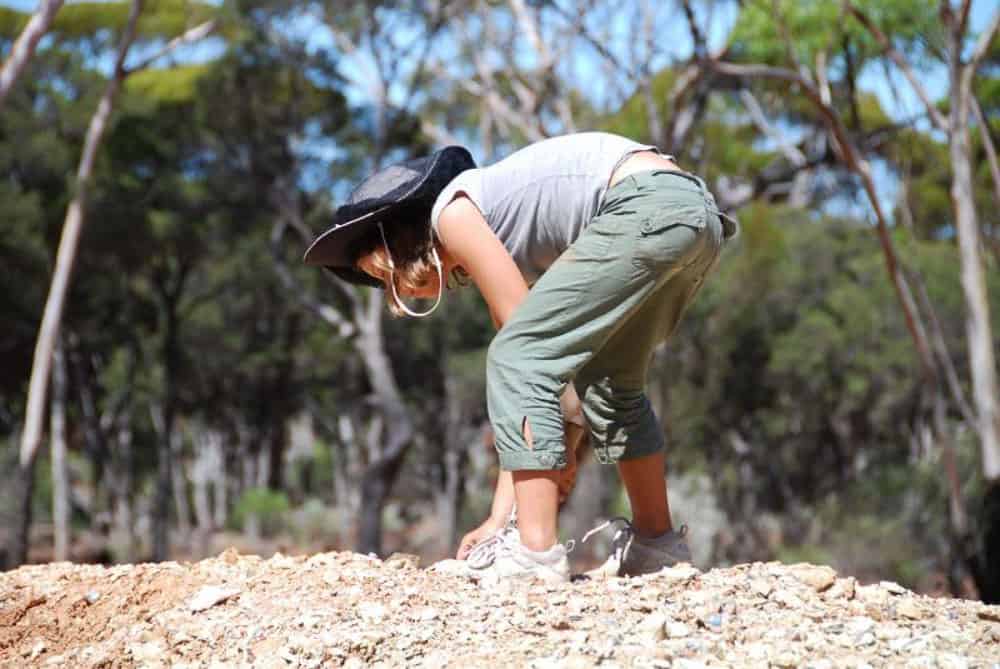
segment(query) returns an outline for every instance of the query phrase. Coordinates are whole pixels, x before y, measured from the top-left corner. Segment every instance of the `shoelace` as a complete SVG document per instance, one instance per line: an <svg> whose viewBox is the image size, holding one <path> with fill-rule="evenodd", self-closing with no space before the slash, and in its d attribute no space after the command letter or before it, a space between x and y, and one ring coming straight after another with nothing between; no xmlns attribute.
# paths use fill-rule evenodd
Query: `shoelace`
<svg viewBox="0 0 1000 669"><path fill-rule="evenodd" d="M498 555L506 548L507 544L511 539L507 538L517 531L515 527L508 525L503 528L495 534L474 546L466 558L466 561L471 568L476 569L484 569L493 563Z"/></svg>
<svg viewBox="0 0 1000 669"><path fill-rule="evenodd" d="M586 542L590 536L605 529L615 523L621 523L622 527L616 531L612 538L612 554L620 565L623 562L636 537L637 532L632 522L626 518L618 516L610 519L600 524L587 532L582 539L581 543ZM676 532L681 539L688 534L688 527L685 523Z"/></svg>
<svg viewBox="0 0 1000 669"><path fill-rule="evenodd" d="M515 506L506 525L494 535L475 545L466 558L469 567L473 569L484 569L490 566L498 557L512 553L520 546L520 540ZM575 547L575 540L570 540L565 543L566 552L571 553Z"/></svg>
<svg viewBox="0 0 1000 669"><path fill-rule="evenodd" d="M622 527L616 531L612 538L612 555L621 563L631 546L636 534L635 528L627 518L621 517L614 517L600 524L587 532L582 538L581 543L586 542L592 535L605 529L615 523L621 523Z"/></svg>

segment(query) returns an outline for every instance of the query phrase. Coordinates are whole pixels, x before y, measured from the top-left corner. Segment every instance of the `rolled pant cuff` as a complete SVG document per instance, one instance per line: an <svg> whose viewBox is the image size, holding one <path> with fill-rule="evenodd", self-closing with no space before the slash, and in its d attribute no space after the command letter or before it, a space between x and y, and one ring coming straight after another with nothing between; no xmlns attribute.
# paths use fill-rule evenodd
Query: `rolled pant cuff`
<svg viewBox="0 0 1000 669"><path fill-rule="evenodd" d="M653 455L665 449L665 443L661 440L659 441L655 440L653 441L645 442L627 447L617 461L623 461L636 459Z"/></svg>
<svg viewBox="0 0 1000 669"><path fill-rule="evenodd" d="M498 452L501 469L505 471L521 471L528 470L537 471L560 470L568 466L564 443L560 442L544 443L535 442L535 449L531 450Z"/></svg>

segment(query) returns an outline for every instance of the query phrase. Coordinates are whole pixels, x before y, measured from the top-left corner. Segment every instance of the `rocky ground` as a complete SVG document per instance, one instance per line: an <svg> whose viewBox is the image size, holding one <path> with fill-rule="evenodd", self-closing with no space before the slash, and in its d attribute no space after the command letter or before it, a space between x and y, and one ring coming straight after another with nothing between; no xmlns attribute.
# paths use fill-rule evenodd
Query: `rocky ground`
<svg viewBox="0 0 1000 669"><path fill-rule="evenodd" d="M308 557L275 556L266 560L229 550L218 557L191 564L165 563L105 567L64 563L26 567L0 575L0 667L249 667L394 666L673 667L1000 667L1000 608L969 601L920 597L893 583L861 585L825 567L758 563L704 572L682 565L645 578L578 578L566 585L502 584L482 589L456 573L453 560L422 570L412 556L395 556L385 561L350 553L323 553Z"/></svg>

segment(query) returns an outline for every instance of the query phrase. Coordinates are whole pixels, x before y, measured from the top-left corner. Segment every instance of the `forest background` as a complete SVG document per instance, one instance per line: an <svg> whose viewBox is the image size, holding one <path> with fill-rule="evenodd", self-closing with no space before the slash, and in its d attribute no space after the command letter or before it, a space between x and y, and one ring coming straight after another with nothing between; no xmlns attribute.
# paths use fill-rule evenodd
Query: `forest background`
<svg viewBox="0 0 1000 669"><path fill-rule="evenodd" d="M485 165L528 143L565 132L604 129L656 144L709 182L723 209L741 218L742 230L672 341L654 356L650 393L669 443L669 477L675 521L688 524L700 566L769 559L823 562L866 580L890 579L920 590L1000 601L1000 430L995 355L1000 327L1000 175L995 147L1000 133L1000 12L989 2L906 0L683 0L435 0L344 2L138 0L0 5L0 511L0 568L56 559L110 562L200 558L234 544L244 551L350 549L441 558L487 514L496 467L484 402L485 351L494 332L474 288L451 291L434 319L391 320L378 291L351 287L301 263L302 252L356 181L375 168L450 143L466 144ZM627 507L615 475L586 459L562 525L572 537ZM581 565L606 549L598 540L576 554Z"/></svg>

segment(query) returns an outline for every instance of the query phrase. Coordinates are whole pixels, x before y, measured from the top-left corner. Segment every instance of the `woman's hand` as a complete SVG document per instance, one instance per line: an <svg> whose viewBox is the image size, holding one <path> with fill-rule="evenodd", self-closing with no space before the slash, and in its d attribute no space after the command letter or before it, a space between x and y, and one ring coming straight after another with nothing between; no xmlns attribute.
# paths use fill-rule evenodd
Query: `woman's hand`
<svg viewBox="0 0 1000 669"><path fill-rule="evenodd" d="M475 546L499 532L506 524L506 519L495 520L492 516L478 527L463 536L460 542L456 557L458 560L464 560Z"/></svg>

